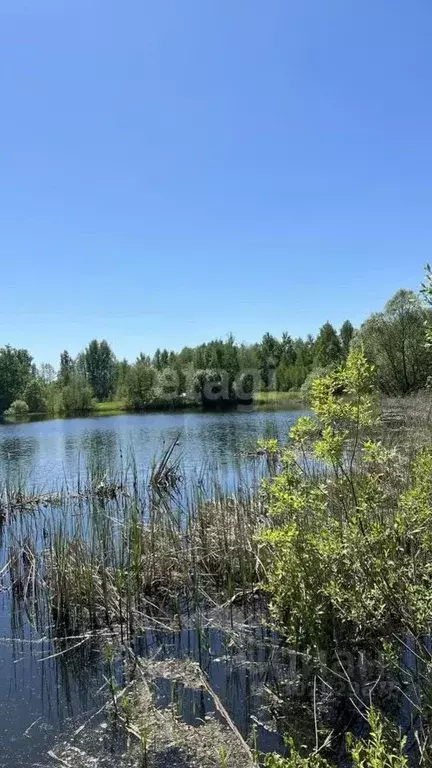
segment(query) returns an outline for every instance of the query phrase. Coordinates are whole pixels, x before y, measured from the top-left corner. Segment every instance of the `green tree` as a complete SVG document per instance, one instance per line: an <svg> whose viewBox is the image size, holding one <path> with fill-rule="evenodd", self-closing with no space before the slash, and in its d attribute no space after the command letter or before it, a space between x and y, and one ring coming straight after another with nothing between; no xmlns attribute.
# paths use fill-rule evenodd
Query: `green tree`
<svg viewBox="0 0 432 768"><path fill-rule="evenodd" d="M44 413L47 408L47 386L41 378L32 378L25 387L23 394L23 400L27 403L29 411L32 413Z"/></svg>
<svg viewBox="0 0 432 768"><path fill-rule="evenodd" d="M389 394L404 395L424 387L431 372L431 354L426 345L427 335L427 324L431 316L430 310L426 309L419 298L414 292L401 289L386 304L383 312L373 314L361 327L358 340L363 346L368 359L375 364L379 388Z"/></svg>
<svg viewBox="0 0 432 768"><path fill-rule="evenodd" d="M313 363L314 342L313 338L309 335L306 340L299 338L295 340L293 346L295 358L295 362L291 365L286 373L286 378L289 380L290 388L300 389L312 369Z"/></svg>
<svg viewBox="0 0 432 768"><path fill-rule="evenodd" d="M342 354L343 358L346 359L348 355L352 338L354 334L354 328L352 324L348 319L342 325L339 332L340 342L341 340Z"/></svg>
<svg viewBox="0 0 432 768"><path fill-rule="evenodd" d="M161 360L161 352L159 348L157 348L153 358L152 363L154 367L157 371L160 371L162 367Z"/></svg>
<svg viewBox="0 0 432 768"><path fill-rule="evenodd" d="M281 355L281 347L279 341L268 332L263 335L258 351L259 359L259 366L263 388L267 391L275 388L276 380L275 375L276 369L279 363Z"/></svg>
<svg viewBox="0 0 432 768"><path fill-rule="evenodd" d="M103 339L100 343L94 338L90 343L84 352L83 357L85 368L86 379L90 385L97 400L101 401L106 400L112 395L115 389L116 359L107 341Z"/></svg>
<svg viewBox="0 0 432 768"><path fill-rule="evenodd" d="M233 337L230 333L226 341L219 339L201 345L194 350L193 361L193 371L191 387L194 396L198 398L207 407L218 407L229 406L235 402L237 398L235 386L240 368L238 357L238 348ZM185 379L191 378L186 371Z"/></svg>
<svg viewBox="0 0 432 768"><path fill-rule="evenodd" d="M258 344L251 345L241 344L237 347L237 358L240 371L246 371L257 372L259 368Z"/></svg>
<svg viewBox="0 0 432 768"><path fill-rule="evenodd" d="M327 322L321 328L315 341L314 356L314 366L321 368L335 365L341 361L342 357L342 347L337 333L331 323Z"/></svg>
<svg viewBox="0 0 432 768"><path fill-rule="evenodd" d="M64 350L60 356L60 367L58 379L61 386L67 385L74 371L74 362L68 351Z"/></svg>
<svg viewBox="0 0 432 768"><path fill-rule="evenodd" d="M42 363L39 367L37 373L38 377L46 384L52 384L56 380L57 374L55 368L49 363Z"/></svg>
<svg viewBox="0 0 432 768"><path fill-rule="evenodd" d="M154 398L154 389L156 381L156 369L152 367L142 358L138 358L136 364L130 367L127 373L125 384L127 406L135 410L143 409L151 403Z"/></svg>
<svg viewBox="0 0 432 768"><path fill-rule="evenodd" d="M32 363L32 358L27 349L16 349L8 345L0 349L0 414L6 409L17 399L22 399L22 394L26 386L31 379L33 374Z"/></svg>
<svg viewBox="0 0 432 768"><path fill-rule="evenodd" d="M161 367L162 369L168 366L169 362L169 353L167 349L163 349L161 353L160 358Z"/></svg>
<svg viewBox="0 0 432 768"><path fill-rule="evenodd" d="M126 398L127 386L127 377L130 367L130 365L126 359L117 362L116 369L116 396L121 399Z"/></svg>
<svg viewBox="0 0 432 768"><path fill-rule="evenodd" d="M287 332L283 332L279 347L280 349L280 355L283 356L288 364L294 364L296 355L295 353L294 342L291 336Z"/></svg>
<svg viewBox="0 0 432 768"><path fill-rule="evenodd" d="M180 365L185 366L189 365L194 363L194 358L195 352L194 348L188 347L184 347L178 355L178 361Z"/></svg>
<svg viewBox="0 0 432 768"><path fill-rule="evenodd" d="M4 411L4 416L12 418L19 417L23 417L27 416L29 412L29 408L26 402L22 400L15 400L10 406L9 408Z"/></svg>
<svg viewBox="0 0 432 768"><path fill-rule="evenodd" d="M278 391L287 391L292 388L295 377L293 370L296 359L296 353L293 339L289 335L288 333L284 332L281 339L280 346L280 353L279 362L276 371L276 386Z"/></svg>
<svg viewBox="0 0 432 768"><path fill-rule="evenodd" d="M67 384L61 389L61 395L60 402L58 407L61 412L67 415L73 415L87 412L91 410L93 406L93 393L91 388L87 381L75 373L70 376Z"/></svg>
<svg viewBox="0 0 432 768"><path fill-rule="evenodd" d="M223 356L222 360L223 368L228 377L229 385L229 392L231 398L236 396L235 387L235 382L240 370L237 351L237 346L233 335L229 334L227 341L223 344Z"/></svg>

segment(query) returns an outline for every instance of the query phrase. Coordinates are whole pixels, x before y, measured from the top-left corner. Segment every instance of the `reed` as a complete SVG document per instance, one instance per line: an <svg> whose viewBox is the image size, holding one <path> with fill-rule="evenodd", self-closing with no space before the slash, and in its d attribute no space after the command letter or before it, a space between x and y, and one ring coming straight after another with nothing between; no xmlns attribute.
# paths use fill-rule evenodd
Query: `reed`
<svg viewBox="0 0 432 768"><path fill-rule="evenodd" d="M79 478L74 489L62 488L54 494L38 493L35 488L30 495L20 488L9 492L6 505L8 520L4 557L8 565L7 574L14 598L25 605L37 623L53 621L58 635L61 631L69 634L109 627L127 638L154 619L181 622L181 616L206 602L244 599L252 595L262 576L257 533L265 522L265 510L260 491L246 488L240 473L230 492L223 488L217 473L207 478L205 491L201 479L185 484L174 441L154 464L146 478L139 478L134 460L130 460L114 474L96 466L90 467L84 480Z"/></svg>

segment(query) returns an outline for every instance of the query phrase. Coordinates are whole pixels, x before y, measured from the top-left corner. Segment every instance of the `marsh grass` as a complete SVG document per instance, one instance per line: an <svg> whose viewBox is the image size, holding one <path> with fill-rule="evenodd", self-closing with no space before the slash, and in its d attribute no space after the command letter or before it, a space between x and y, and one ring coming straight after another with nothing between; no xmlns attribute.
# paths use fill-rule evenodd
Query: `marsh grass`
<svg viewBox="0 0 432 768"><path fill-rule="evenodd" d="M420 747L412 750L415 755L432 751L429 723L431 666L429 645L418 633L407 641L406 592L386 548L397 520L397 499L409 488L413 456L431 440L430 396L383 403L384 414L373 435L391 455L379 462L369 461L362 476L352 440L347 438L348 453L341 454L337 485L329 469L311 457L306 440L284 469L284 456L270 440L257 459L269 480L266 493L247 481L240 471L228 491L217 470L187 482L175 441L163 450L143 479L132 454L121 458L113 471L95 461L73 487L64 487L51 496L9 487L0 581L11 593L14 616L23 608L32 624L42 630L50 625L61 647L61 637L115 639L119 648L130 648L133 640L151 630L176 631L195 623L198 641L205 643L204 627L214 607L224 605L230 615L238 606L253 606L272 567L273 548L283 539L259 536L264 531L277 532L283 522L290 526L296 514L301 519L296 540L308 537L304 548L291 551L271 584L276 593L294 583L301 567L305 569L305 589L281 603L281 626L296 600L301 620L323 585L320 569L325 558L329 563L339 540L323 536L328 528L343 533L347 546L334 566L345 603L339 602L349 618L341 625L331 617L310 634L338 651L348 648L353 652L360 636L359 657L366 653L373 662L385 629L392 642L393 660L386 659L373 678L368 665L365 695L381 702L381 679L394 671L394 678L382 688L383 706L400 707L397 696L408 702L411 733L415 728ZM181 722L173 707L162 714L154 712L149 664L146 675L123 710L119 701L116 717L126 720L134 747L135 764L151 765L166 742L162 726L169 724L168 734L177 747L182 740L189 761L178 765L205 765L208 753L200 752L206 739L215 746L209 766L237 764L230 743L220 739L219 722L201 730L199 746L191 729ZM294 685L281 684L273 695L272 709L289 709L286 725L307 744L310 734L299 726L306 711L315 744L314 723L326 729L330 707L336 712L333 755L341 748L343 728L350 727L358 709L365 715L363 696L353 694L352 678L336 667L335 679L344 682L342 693L322 675L322 689L307 684L303 695L293 696ZM364 595L372 579L380 586L379 599L388 608L391 621L384 622L374 607L358 617ZM365 525L368 537L382 530L383 554L375 571L368 565L371 547L362 529ZM364 513L359 519L354 492L369 490L363 483L376 480L380 494L365 497ZM398 654L409 643L416 667L409 671ZM182 675L175 664L165 665L165 675ZM274 488L272 517L268 516L270 486ZM301 486L296 487L298 470L305 475ZM385 579L394 572L395 578L388 590ZM408 545L418 528L408 529ZM316 506L325 485L326 493L320 506ZM349 458L350 475L346 477L346 454ZM360 594L359 579L364 579L365 589ZM289 517L286 510L298 500ZM294 627L300 638L301 622ZM353 544L346 534L354 531ZM62 753L67 765L71 755ZM313 432L312 441L323 438ZM356 622L362 632L352 631ZM308 560L316 549L317 559ZM300 566L293 565L297 553ZM357 588L359 599L351 598Z"/></svg>
<svg viewBox="0 0 432 768"><path fill-rule="evenodd" d="M299 408L304 407L305 400L301 393L296 391L290 391L286 392L278 391L258 391L254 393L253 401L253 405L257 407L292 408Z"/></svg>
<svg viewBox="0 0 432 768"><path fill-rule="evenodd" d="M54 621L56 632L75 633L109 627L127 638L153 618L181 622L184 613L205 601L222 601L251 596L261 576L259 545L255 537L265 518L263 499L258 491L244 488L241 478L231 492L222 489L216 473L212 480L207 477L205 491L199 478L185 486L181 469L181 458L176 451L177 441L173 441L154 463L145 479L139 478L135 462L130 457L115 475L96 465L89 467L85 479L78 479L75 489L64 488L54 494L9 490L4 502L5 527L4 562L0 572L3 583L7 579L14 599L24 604L38 625L49 618Z"/></svg>
<svg viewBox="0 0 432 768"><path fill-rule="evenodd" d="M122 413L127 412L128 408L125 400L113 400L111 401L94 402L92 410L92 413L97 414L105 415L110 414Z"/></svg>

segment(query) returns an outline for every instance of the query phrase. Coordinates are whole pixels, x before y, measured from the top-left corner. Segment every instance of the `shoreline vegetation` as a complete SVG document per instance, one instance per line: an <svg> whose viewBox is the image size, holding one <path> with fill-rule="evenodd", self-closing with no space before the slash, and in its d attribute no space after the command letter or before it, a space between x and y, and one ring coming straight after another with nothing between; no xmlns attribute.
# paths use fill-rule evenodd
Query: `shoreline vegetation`
<svg viewBox="0 0 432 768"><path fill-rule="evenodd" d="M70 414L71 417L84 416L113 416L128 413L157 413L181 411L203 411L203 406L201 401L184 399L157 400L138 410L130 408L126 400L113 400L98 402L93 400L89 409L83 412L74 412ZM245 405L236 404L236 408L241 408L245 410L264 410L301 409L307 405L305 397L301 392L291 391L287 392L277 391L254 392L252 400ZM18 411L13 409L10 413L6 412L3 416L3 423L10 423L43 419L61 416L61 414L50 414L45 411L31 412L24 408L21 413L18 407Z"/></svg>
<svg viewBox="0 0 432 768"><path fill-rule="evenodd" d="M151 356L142 352L133 363L117 358L107 341L93 339L85 349L74 358L66 349L61 353L58 370L48 364L35 365L28 349L0 348L0 413L7 419L21 419L33 414L44 414L49 417L130 411L170 410L199 407L208 410L227 410L245 407L286 407L307 402L313 380L327 374L346 361L351 349L362 348L368 362L374 365L375 386L387 396L406 396L424 389L432 373L430 354L426 347L426 330L431 321L431 309L422 297L406 290L399 290L380 312L373 314L356 330L348 319L338 331L327 321L315 336L294 339L286 331L279 339L267 332L256 344L238 343L232 335L177 352L159 349Z"/></svg>
<svg viewBox="0 0 432 768"><path fill-rule="evenodd" d="M1 550L0 589L10 597L13 622L25 614L34 630L50 638L50 657L68 663L73 654L96 646L106 674L106 716L113 728L124 733L124 766L147 768L168 764L204 768L338 768L385 768L432 767L432 403L430 384L432 277L428 268L422 300L408 292L399 292L380 314L369 319L351 339L346 353L311 374L306 389L311 415L300 415L285 440L263 439L243 459L254 463L256 484L245 480L240 467L226 488L217 472L186 479L175 439L154 462L146 477L141 476L132 453L110 471L97 456L75 488L42 495L5 484L0 491L0 523L5 544ZM210 684L202 661L205 650L212 651L209 633L216 627L223 641L214 661L253 667L245 651L257 631L270 633L272 659L280 648L291 655L272 685L267 677L250 695L261 702L257 715L246 717L242 733ZM201 715L193 732L177 707L161 707L154 684L161 649L179 647L184 632L189 640L181 659L168 652L162 677L211 697L213 714ZM210 407L211 391L225 392L227 403L237 405L239 381L211 367L194 374L203 405ZM154 363L138 362L128 373L131 382L154 381ZM259 729L284 736L286 746L260 750ZM76 768L74 745L63 744L59 763ZM232 339L224 349L226 373L229 356L236 347ZM65 389L78 387L75 368ZM97 764L99 758L87 757L81 768ZM265 395L273 395L268 367ZM190 653L194 644L198 648L195 666ZM99 355L104 343L91 343Z"/></svg>
<svg viewBox="0 0 432 768"><path fill-rule="evenodd" d="M243 406L246 407L257 408L261 407L266 408L301 408L305 403L305 399L300 392L292 391L287 392L277 391L263 391L261 392L255 392L250 406ZM118 400L117 401L95 402L90 413L92 415L97 414L114 415L130 411L126 400ZM189 401L185 399L185 401L176 401L172 402L168 401L155 403L151 410L157 411L186 409L189 410L202 409L202 404L198 401Z"/></svg>
<svg viewBox="0 0 432 768"><path fill-rule="evenodd" d="M50 654L67 664L72 648L99 647L107 682L106 719L127 736L127 766L156 766L168 758L167 743L175 744L183 766L293 768L328 768L349 762L355 768L408 768L408 757L414 765L432 765L432 735L428 705L432 671L428 642L432 620L430 582L432 473L430 393L387 402L381 413L382 398L374 385L374 371L360 349L350 353L346 363L313 383L311 393L312 416L298 418L286 443L262 439L250 459L260 465L265 476L261 487L245 487L241 477L228 492L213 475L185 484L175 440L154 463L146 477L140 476L132 453L114 474L95 462L73 490L66 488L51 495L5 486L0 495L0 513L9 543L0 566L1 588L11 595L13 616L24 610L34 628L44 635L49 627L53 638ZM291 654L289 668L281 667L275 688L260 693L269 728L287 736L289 746L276 753L261 753L252 726L242 735L209 683L204 670L187 655L159 660L154 633L176 638L186 631L205 646L208 627L219 628L228 655L233 645L240 658L259 625L273 634L274 649L284 647ZM210 716L189 731L180 711L161 707L152 681L161 677L204 692L215 702L218 718ZM66 765L76 765L76 741L53 752ZM138 639L149 637L151 656L137 658ZM81 749L82 768L95 764L90 750ZM116 671L121 660L128 682L120 685ZM288 674L294 658L298 669L293 680Z"/></svg>

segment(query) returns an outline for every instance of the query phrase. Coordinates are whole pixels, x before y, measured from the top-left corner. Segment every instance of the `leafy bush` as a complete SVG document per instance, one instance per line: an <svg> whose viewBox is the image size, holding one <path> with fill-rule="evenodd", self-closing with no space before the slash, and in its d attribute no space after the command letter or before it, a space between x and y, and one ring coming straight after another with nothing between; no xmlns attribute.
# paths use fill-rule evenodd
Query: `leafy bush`
<svg viewBox="0 0 432 768"><path fill-rule="evenodd" d="M150 403L154 398L154 388L156 380L156 370L142 361L137 361L137 363L128 370L125 379L126 404L129 409L140 410Z"/></svg>
<svg viewBox="0 0 432 768"><path fill-rule="evenodd" d="M376 365L377 382L380 389L389 395L405 395L423 388L432 372L430 353L426 347L427 327L431 322L431 312L412 291L400 290L385 305L384 311L371 315L363 324L357 336L356 343L363 343L368 359Z"/></svg>
<svg viewBox="0 0 432 768"><path fill-rule="evenodd" d="M91 388L84 378L75 374L70 377L68 384L61 389L61 396L58 405L60 412L66 415L70 415L88 412L93 406L93 393Z"/></svg>
<svg viewBox="0 0 432 768"><path fill-rule="evenodd" d="M402 737L398 731L383 719L377 710L371 707L368 713L369 735L368 739L364 740L355 739L349 733L347 739L347 745L353 768L408 768L408 759L404 752L406 744L406 737Z"/></svg>
<svg viewBox="0 0 432 768"><path fill-rule="evenodd" d="M18 400L22 400L22 394L25 387L32 376L32 358L27 349L16 349L7 345L0 349L0 413L11 407L11 404Z"/></svg>
<svg viewBox="0 0 432 768"><path fill-rule="evenodd" d="M383 716L372 706L368 712L369 737L363 740L355 739L350 732L347 736L347 748L352 768L407 768L408 760L404 752L406 739L401 737L400 733L381 717ZM268 755L264 761L265 768L331 768L330 763L317 751L303 757L295 748L293 739L289 739L290 755L287 759L276 755Z"/></svg>
<svg viewBox="0 0 432 768"><path fill-rule="evenodd" d="M32 378L24 389L23 398L27 404L28 408L31 413L44 413L47 408L46 394L47 387L41 379L37 378Z"/></svg>
<svg viewBox="0 0 432 768"><path fill-rule="evenodd" d="M15 400L8 409L4 411L4 416L9 417L15 417L26 416L29 412L29 408L26 402L22 400Z"/></svg>
<svg viewBox="0 0 432 768"><path fill-rule="evenodd" d="M311 398L316 417L301 417L291 431L291 446L281 451L282 471L268 482L267 488L273 527L261 535L266 545L268 588L272 597L272 611L287 635L302 643L327 642L337 632L350 632L352 638L389 637L397 630L409 630L415 635L429 631L432 615L432 568L430 560L432 541L432 448L422 449L412 462L408 487L400 469L402 460L398 453L369 438L378 422L372 385L375 372L359 348L350 353L346 365L312 384Z"/></svg>
<svg viewBox="0 0 432 768"><path fill-rule="evenodd" d="M313 382L317 379L326 376L329 372L329 368L314 368L307 376L305 380L300 389L301 396L308 400L309 400L311 394Z"/></svg>

